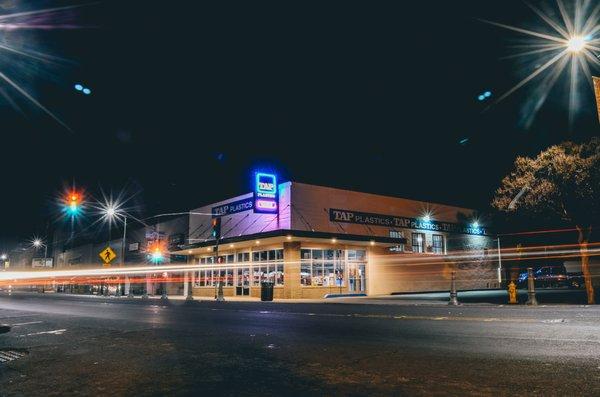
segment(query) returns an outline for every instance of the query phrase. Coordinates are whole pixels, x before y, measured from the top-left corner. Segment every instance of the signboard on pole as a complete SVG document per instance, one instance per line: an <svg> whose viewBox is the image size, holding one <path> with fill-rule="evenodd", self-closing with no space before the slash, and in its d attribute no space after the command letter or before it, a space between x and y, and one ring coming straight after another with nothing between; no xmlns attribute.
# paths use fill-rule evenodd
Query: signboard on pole
<svg viewBox="0 0 600 397"><path fill-rule="evenodd" d="M32 267L35 268L53 267L53 258L33 258L32 261Z"/></svg>
<svg viewBox="0 0 600 397"><path fill-rule="evenodd" d="M108 266L112 260L116 259L116 253L112 250L111 246L107 247L99 253L100 258L102 259L106 267L107 266Z"/></svg>

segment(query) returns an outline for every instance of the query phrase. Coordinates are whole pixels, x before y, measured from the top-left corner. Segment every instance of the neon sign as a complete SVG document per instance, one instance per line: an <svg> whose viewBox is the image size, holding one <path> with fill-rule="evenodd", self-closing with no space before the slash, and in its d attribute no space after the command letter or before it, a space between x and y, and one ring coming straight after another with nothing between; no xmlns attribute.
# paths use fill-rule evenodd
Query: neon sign
<svg viewBox="0 0 600 397"><path fill-rule="evenodd" d="M276 175L267 173L257 172L255 176L254 203L254 212L259 213L278 213L277 179Z"/></svg>
<svg viewBox="0 0 600 397"><path fill-rule="evenodd" d="M276 176L272 174L260 173L256 173L256 177L255 192L262 197L269 197L274 198L277 192Z"/></svg>

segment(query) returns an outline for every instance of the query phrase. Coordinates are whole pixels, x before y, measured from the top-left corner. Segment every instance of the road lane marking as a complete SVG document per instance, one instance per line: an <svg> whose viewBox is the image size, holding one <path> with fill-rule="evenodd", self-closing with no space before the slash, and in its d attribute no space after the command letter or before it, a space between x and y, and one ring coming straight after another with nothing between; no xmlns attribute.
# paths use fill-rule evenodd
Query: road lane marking
<svg viewBox="0 0 600 397"><path fill-rule="evenodd" d="M34 336L38 335L47 334L61 335L68 329L56 329L58 330L44 331L43 331L32 333L21 335L17 336L19 337Z"/></svg>
<svg viewBox="0 0 600 397"><path fill-rule="evenodd" d="M43 321L32 321L30 322L18 323L12 324L13 327L27 325L43 323Z"/></svg>
<svg viewBox="0 0 600 397"><path fill-rule="evenodd" d="M509 318L487 317L461 316L426 316L404 315L351 313L343 314L331 313L327 313L275 311L264 311L237 309L211 308L210 311L229 311L250 313L283 315L287 314L296 315L322 317L348 317L357 318L380 319L410 320L419 321L461 321L484 322L499 322L522 323L535 323L558 324L566 323L567 319L546 319L524 318Z"/></svg>

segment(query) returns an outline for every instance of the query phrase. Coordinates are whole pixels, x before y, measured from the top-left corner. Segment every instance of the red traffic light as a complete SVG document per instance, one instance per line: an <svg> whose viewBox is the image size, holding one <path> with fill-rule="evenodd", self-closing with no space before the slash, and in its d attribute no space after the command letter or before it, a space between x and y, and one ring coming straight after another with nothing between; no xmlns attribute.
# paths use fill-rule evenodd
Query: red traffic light
<svg viewBox="0 0 600 397"><path fill-rule="evenodd" d="M75 190L72 190L66 194L65 201L66 211L72 215L76 215L78 213L83 200L83 197L82 193Z"/></svg>

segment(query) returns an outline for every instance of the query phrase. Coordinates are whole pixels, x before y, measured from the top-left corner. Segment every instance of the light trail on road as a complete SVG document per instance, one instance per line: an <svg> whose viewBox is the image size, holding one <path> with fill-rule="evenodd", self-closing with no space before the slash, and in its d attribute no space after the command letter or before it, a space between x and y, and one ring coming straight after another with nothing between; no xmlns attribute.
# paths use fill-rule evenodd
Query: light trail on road
<svg viewBox="0 0 600 397"><path fill-rule="evenodd" d="M120 278L127 276L144 275L149 275L143 282L147 281L172 283L185 281L183 277L174 277L168 273L192 272L207 268L207 265L195 264L175 264L149 265L145 263L137 265L122 267L98 267L94 265L77 269L57 270L0 271L0 285L25 285L26 281L41 283L63 282L71 284L100 282L117 284L123 282ZM446 255L426 254L417 256L404 254L384 255L373 255L371 259L374 263L379 263L403 265L434 265L464 263L484 261L495 261L500 256L503 261L514 261L544 259L562 259L580 257L582 253L582 246L578 244L565 244L561 245L527 247L521 248L506 248L499 250L479 251L455 251ZM263 262L237 262L222 264L210 264L209 268L222 269L235 269L263 266ZM589 243L585 249L585 254L590 257L600 255L600 243ZM268 264L301 264L302 261L285 262L281 261L275 261ZM114 282L105 278L116 277ZM164 274L161 276L150 276L154 274Z"/></svg>

